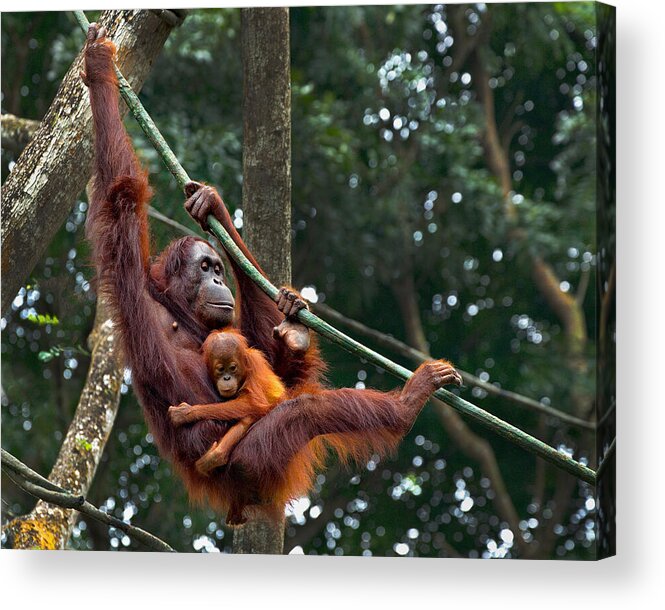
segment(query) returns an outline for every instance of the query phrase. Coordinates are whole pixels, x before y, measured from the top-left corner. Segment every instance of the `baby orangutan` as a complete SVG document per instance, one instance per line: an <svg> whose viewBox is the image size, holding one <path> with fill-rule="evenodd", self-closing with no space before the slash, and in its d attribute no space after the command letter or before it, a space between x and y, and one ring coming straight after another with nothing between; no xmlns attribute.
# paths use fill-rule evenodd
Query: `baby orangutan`
<svg viewBox="0 0 665 610"><path fill-rule="evenodd" d="M225 465L232 449L243 437L251 425L284 399L286 389L259 350L249 347L244 337L236 329L228 328L210 333L202 348L209 374L219 394L226 402L192 405L185 403L169 407L169 415L173 424L179 426L201 420L212 419L223 421L236 421L219 441L215 442L211 447L196 463L196 468L201 475L208 475L214 469Z"/></svg>

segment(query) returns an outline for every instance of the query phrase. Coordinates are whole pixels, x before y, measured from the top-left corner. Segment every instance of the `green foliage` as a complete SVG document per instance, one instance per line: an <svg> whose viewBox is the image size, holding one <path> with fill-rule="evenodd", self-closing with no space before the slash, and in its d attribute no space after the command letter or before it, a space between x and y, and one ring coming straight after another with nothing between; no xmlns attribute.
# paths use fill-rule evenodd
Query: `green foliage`
<svg viewBox="0 0 665 610"><path fill-rule="evenodd" d="M58 325L59 321L57 317L47 314L40 314L30 313L26 316L26 320L27 320L36 324L40 326L51 325Z"/></svg>
<svg viewBox="0 0 665 610"><path fill-rule="evenodd" d="M418 309L431 353L504 387L570 410L570 379L562 324L534 285L529 256L537 254L549 262L568 291L575 292L585 274L595 275L595 14L591 2L543 4L469 5L463 8L464 25L472 35L490 28L484 58L490 68L498 126L506 138L519 228L528 236L525 246L512 239L499 185L487 165L481 139L485 120L467 64L450 72L460 44L446 6L299 7L291 9L294 285L314 287L320 300L379 330L407 340L405 322L396 295L407 280L415 283ZM503 440L471 427L491 443L520 519L520 532L511 532L497 512L491 482L444 431L434 409L426 408L394 459L345 470L334 466L320 476L311 498L291 508L287 530L287 547L297 543L308 553L438 556L453 548L464 556L516 556L510 536L537 536L541 527L550 527L555 477L547 472L543 506L533 496L535 460ZM87 205L82 199L2 321L3 446L41 472L48 472L58 451L85 378L87 358L81 346L93 325L92 271L81 229ZM242 78L239 10L192 10L182 26L173 32L140 95L143 102L190 176L217 185L233 213L240 206L242 182ZM190 507L181 484L156 452L127 378L120 411L91 493L91 501L119 517L136 521L181 551L230 550L231 537L218 514ZM31 118L42 117L83 38L66 13L4 14L2 21L2 110ZM566 504L551 557L587 558L593 555L594 534L588 488L580 485ZM588 445L572 430L542 427L537 417L475 389L464 389L463 397L584 459ZM188 225L180 193L133 121L126 121L156 191L154 204L162 213ZM324 344L334 386L391 388L396 385L384 373ZM120 531L101 531L82 521L71 542L73 548L136 548ZM176 236L174 229L152 221L155 249ZM27 497L7 496L12 511L19 513L30 506ZM593 336L594 298L583 301L589 332ZM16 159L3 150L4 175ZM593 376L583 382L593 391Z"/></svg>
<svg viewBox="0 0 665 610"><path fill-rule="evenodd" d="M92 445L88 440L83 437L79 437L77 436L75 440L77 447L80 449L88 452L92 450L93 446Z"/></svg>
<svg viewBox="0 0 665 610"><path fill-rule="evenodd" d="M44 363L49 362L55 358L63 355L70 355L74 353L90 356L90 352L79 345L80 346L73 347L53 346L47 351L40 351L38 355L39 360Z"/></svg>

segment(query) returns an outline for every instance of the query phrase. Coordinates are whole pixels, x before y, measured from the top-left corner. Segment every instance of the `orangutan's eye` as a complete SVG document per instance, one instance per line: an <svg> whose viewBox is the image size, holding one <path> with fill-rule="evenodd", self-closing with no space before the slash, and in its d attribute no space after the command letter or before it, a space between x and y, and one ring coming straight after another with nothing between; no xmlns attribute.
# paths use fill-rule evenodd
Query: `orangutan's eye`
<svg viewBox="0 0 665 610"><path fill-rule="evenodd" d="M215 264L214 271L216 275L220 275L221 273L221 267L220 265L216 265Z"/></svg>
<svg viewBox="0 0 665 610"><path fill-rule="evenodd" d="M209 264L208 261L204 260L201 264L201 268L202 270L207 272L209 268Z"/></svg>
<svg viewBox="0 0 665 610"><path fill-rule="evenodd" d="M237 369L237 368L236 364L232 364L229 366L229 370L231 373L235 373Z"/></svg>

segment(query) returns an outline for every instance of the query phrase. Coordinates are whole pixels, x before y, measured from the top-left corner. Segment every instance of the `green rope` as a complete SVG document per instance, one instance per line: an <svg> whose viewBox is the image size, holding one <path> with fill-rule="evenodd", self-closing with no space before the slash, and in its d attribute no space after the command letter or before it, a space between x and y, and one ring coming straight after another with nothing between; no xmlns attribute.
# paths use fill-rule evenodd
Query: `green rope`
<svg viewBox="0 0 665 610"><path fill-rule="evenodd" d="M517 445L590 484L595 485L596 473L591 469L527 433L454 394L444 389L439 389L434 395L459 412L471 418ZM305 325L346 350L382 368L405 382L414 374L413 372L370 349L336 329L310 311L302 310L298 314L299 320ZM140 125L181 188L188 182L189 178L157 128L124 78L120 75L120 92ZM219 240L228 254L242 269L251 280L273 300L279 290L255 269L240 250L218 220L209 215L208 221L211 231ZM83 29L87 32L88 22L82 11L76 11L77 20Z"/></svg>
<svg viewBox="0 0 665 610"><path fill-rule="evenodd" d="M170 172L175 178L181 188L191 179L181 165L150 116L143 107L138 97L116 65L114 66L119 85L119 92L140 126ZM90 24L83 11L74 11L74 15L82 30L87 33Z"/></svg>

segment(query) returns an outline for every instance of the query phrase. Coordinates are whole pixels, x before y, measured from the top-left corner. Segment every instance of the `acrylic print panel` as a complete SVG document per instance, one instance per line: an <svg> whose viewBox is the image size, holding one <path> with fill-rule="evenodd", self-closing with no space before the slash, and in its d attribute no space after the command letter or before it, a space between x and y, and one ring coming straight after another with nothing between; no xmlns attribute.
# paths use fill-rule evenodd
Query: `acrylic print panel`
<svg viewBox="0 0 665 610"><path fill-rule="evenodd" d="M596 2L538 3L78 12L2 14L3 316L2 350L3 548L482 558L592 560L615 554L615 290L614 9ZM202 226L217 237L208 245Z"/></svg>

